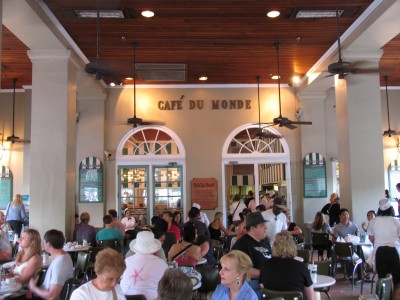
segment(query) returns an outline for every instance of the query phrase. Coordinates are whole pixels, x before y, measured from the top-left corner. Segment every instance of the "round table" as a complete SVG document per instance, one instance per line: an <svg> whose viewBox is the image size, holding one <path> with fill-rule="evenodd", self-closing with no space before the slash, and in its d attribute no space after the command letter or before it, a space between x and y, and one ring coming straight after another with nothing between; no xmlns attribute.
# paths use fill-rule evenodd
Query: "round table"
<svg viewBox="0 0 400 300"><path fill-rule="evenodd" d="M321 288L331 286L335 284L336 282L335 278L329 276L323 275L319 275L318 273L317 278L318 279L314 282L313 283L313 287L316 288Z"/></svg>
<svg viewBox="0 0 400 300"><path fill-rule="evenodd" d="M63 249L65 252L77 252L82 251L84 252L89 250L90 248L90 246L76 245L75 246L67 247L69 246L64 246Z"/></svg>

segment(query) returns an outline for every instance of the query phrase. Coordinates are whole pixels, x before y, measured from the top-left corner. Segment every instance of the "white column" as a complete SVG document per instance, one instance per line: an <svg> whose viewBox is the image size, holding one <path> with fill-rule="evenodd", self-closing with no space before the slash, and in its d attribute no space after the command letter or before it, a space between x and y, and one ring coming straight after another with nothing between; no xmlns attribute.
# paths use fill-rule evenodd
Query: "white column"
<svg viewBox="0 0 400 300"><path fill-rule="evenodd" d="M32 62L32 108L31 131L31 160L30 181L31 191L30 227L38 229L41 234L50 229L62 230L70 238L74 225L75 197L75 143L76 92L76 67L69 50L31 50L27 52Z"/></svg>
<svg viewBox="0 0 400 300"><path fill-rule="evenodd" d="M354 221L359 224L365 219L367 211L371 209L377 209L378 201L384 194L384 176L382 136L381 104L379 72L366 74L350 74L343 80L336 79L335 83L336 101L336 114L339 168L341 207L348 208ZM368 63L360 67L360 71L364 68L378 70L381 53L374 53L367 55L359 53L353 56L354 60L361 61L368 59ZM349 58L350 54L345 56Z"/></svg>

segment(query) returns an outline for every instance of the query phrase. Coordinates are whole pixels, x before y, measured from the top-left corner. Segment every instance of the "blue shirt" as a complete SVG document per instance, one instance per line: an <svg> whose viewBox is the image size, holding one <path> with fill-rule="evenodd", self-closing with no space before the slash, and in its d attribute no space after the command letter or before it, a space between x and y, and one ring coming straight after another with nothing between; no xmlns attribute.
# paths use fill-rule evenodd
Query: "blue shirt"
<svg viewBox="0 0 400 300"><path fill-rule="evenodd" d="M258 300L258 297L254 291L247 282L248 281L245 281L236 297L234 298L237 300ZM221 284L219 284L213 294L211 300L230 300L230 292L229 288Z"/></svg>
<svg viewBox="0 0 400 300"><path fill-rule="evenodd" d="M19 205L15 207L10 203L9 203L7 207L6 214L6 221L10 221L12 220L19 221L23 221L26 216L25 208L24 204L20 203Z"/></svg>

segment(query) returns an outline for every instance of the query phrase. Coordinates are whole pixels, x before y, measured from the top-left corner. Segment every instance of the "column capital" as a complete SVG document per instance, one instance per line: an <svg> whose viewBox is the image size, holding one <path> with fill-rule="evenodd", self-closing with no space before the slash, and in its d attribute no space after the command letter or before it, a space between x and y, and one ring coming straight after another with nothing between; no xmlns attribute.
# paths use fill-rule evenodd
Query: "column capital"
<svg viewBox="0 0 400 300"><path fill-rule="evenodd" d="M67 60L71 58L72 54L71 50L67 50L63 49L62 50L48 49L45 49L41 50L28 50L28 52L27 53L32 62L33 63L41 61L58 60Z"/></svg>
<svg viewBox="0 0 400 300"><path fill-rule="evenodd" d="M343 57L344 55L346 61L356 61L375 62L379 62L383 54L383 50L381 49L372 49L350 48L352 49L347 49L343 50Z"/></svg>

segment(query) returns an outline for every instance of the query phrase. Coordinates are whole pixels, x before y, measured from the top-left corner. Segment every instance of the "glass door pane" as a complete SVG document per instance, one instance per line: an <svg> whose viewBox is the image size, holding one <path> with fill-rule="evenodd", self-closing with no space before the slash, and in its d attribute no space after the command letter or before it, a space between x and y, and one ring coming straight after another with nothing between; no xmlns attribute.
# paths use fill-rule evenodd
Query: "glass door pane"
<svg viewBox="0 0 400 300"><path fill-rule="evenodd" d="M148 210L147 212L148 202L148 169L145 167L119 167L119 184L120 188L119 193L120 197L119 201L120 203L120 210L119 215L122 216L124 215L123 211L127 208L131 209L135 218L139 225L143 225L147 224L147 218Z"/></svg>
<svg viewBox="0 0 400 300"><path fill-rule="evenodd" d="M159 215L163 212L168 210L171 211L182 210L181 204L183 203L182 194L182 175L181 177L182 169L181 165L168 167L154 167L154 215Z"/></svg>

